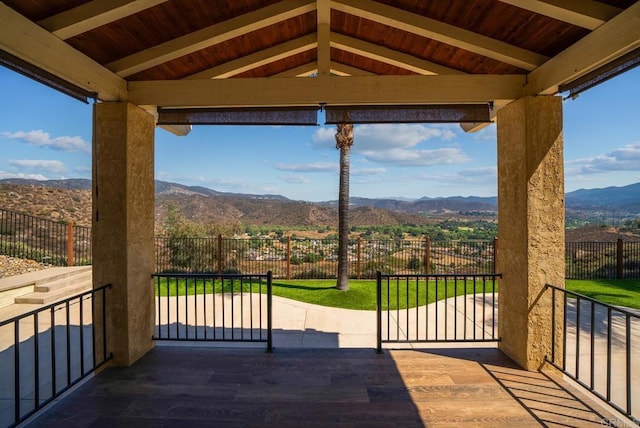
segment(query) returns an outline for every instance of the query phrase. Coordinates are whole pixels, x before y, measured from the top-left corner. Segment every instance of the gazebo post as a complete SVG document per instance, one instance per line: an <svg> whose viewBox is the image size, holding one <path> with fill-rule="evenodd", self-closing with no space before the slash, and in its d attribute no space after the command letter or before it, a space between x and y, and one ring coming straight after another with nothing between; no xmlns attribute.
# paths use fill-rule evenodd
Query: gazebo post
<svg viewBox="0 0 640 428"><path fill-rule="evenodd" d="M93 208L92 231L93 279L94 288L109 283L114 286L107 293L106 323L107 327L108 351L113 353L113 365L131 365L153 347L152 335L155 323L153 293L151 279L154 263L154 145L155 120L153 116L135 105L118 102L107 102L94 105L93 178ZM95 337L96 344L101 343L102 337ZM100 324L102 319L95 319L96 324Z"/></svg>
<svg viewBox="0 0 640 428"><path fill-rule="evenodd" d="M519 99L498 111L498 235L500 239L500 258L497 271L503 274L499 295L501 349L524 369L537 370L543 364L545 356L551 354L551 293L544 288L547 283L564 287L565 221L562 116L562 102L559 96L537 96Z"/></svg>

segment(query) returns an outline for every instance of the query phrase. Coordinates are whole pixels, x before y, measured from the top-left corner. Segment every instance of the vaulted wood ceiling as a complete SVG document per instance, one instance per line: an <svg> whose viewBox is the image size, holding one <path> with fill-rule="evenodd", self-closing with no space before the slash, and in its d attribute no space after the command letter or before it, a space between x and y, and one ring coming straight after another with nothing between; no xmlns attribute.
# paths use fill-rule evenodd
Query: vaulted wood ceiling
<svg viewBox="0 0 640 428"><path fill-rule="evenodd" d="M555 94L560 86L640 47L640 2L623 0L287 0L4 0L0 5L0 49L93 93L102 101L127 100L142 105L188 107L282 106L328 104L416 104L504 102L526 95Z"/></svg>

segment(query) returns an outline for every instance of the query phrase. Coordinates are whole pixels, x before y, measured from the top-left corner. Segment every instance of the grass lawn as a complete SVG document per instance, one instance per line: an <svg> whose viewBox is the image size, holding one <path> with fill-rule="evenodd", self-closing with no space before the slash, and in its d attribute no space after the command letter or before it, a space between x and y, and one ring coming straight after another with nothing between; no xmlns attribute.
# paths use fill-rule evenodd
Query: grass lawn
<svg viewBox="0 0 640 428"><path fill-rule="evenodd" d="M336 280L273 280L273 295L303 302L326 306L349 309L376 310L376 285L375 280L349 280L350 289L345 292L335 288ZM414 282L407 294L406 283L401 282L399 287L395 282L390 283L389 290L383 282L383 309L387 309L387 296L392 309L401 308L416 306L416 302L421 305L457 295L463 295L465 286L463 282L450 280L446 283L440 279L436 292L436 285L434 281L430 281L428 296L425 292L425 284L422 280L418 295L416 295ZM193 295L195 290L200 295L205 288L207 293L211 293L214 287L213 282L200 280L196 282L180 280L177 285L174 279L167 282L166 278L161 278L159 284L159 293L162 297L167 295L167 284L169 295L184 295L186 287L188 295ZM220 293L224 287L224 292L240 291L240 282L235 283L216 281L215 292ZM241 289L246 292L258 292L258 287L262 287L262 292L266 292L266 285L250 284L244 283ZM475 291L479 293L483 292L483 284L479 279L475 285ZM467 294L474 293L474 283L470 280L467 284ZM484 288L485 293L490 293L492 289L492 283L488 280ZM156 293L158 293L158 282L156 282Z"/></svg>
<svg viewBox="0 0 640 428"><path fill-rule="evenodd" d="M326 306L350 309L376 310L376 288L374 280L349 280L350 290L345 292L335 289L335 280L273 280L273 294L279 296L299 301ZM613 305L623 306L640 309L640 280L566 280L567 289ZM456 294L460 295L464 293L464 286L460 281L457 285L449 280L446 287L443 281L439 282L437 297L435 290L435 284L432 280L427 300L423 285L418 296L413 291L407 294L405 286L397 287L393 282L389 291L389 301L393 310L399 304L400 308L424 305L427 301L430 303ZM180 280L176 289L176 281L170 281L168 295L184 295L186 286L189 296L194 294L194 284ZM221 292L224 286L225 292L229 292L232 286L235 291L240 291L240 284L222 283L218 281L215 286L216 292ZM209 281L204 282L200 280L197 285L197 293L201 294L205 288L209 294L213 289L213 283ZM262 291L266 293L266 286L255 283L251 286L247 284L242 285L243 292L258 291L258 287L262 287ZM160 282L160 295L167 296L167 280L163 277ZM386 284L383 289L383 308L386 309ZM467 293L473 293L473 283L467 283ZM476 292L482 292L482 285L479 281L476 285ZM491 292L491 283L487 282L485 292Z"/></svg>
<svg viewBox="0 0 640 428"><path fill-rule="evenodd" d="M592 298L612 305L629 307L633 308L640 309L640 280L566 280L565 284L567 289L587 296Z"/></svg>

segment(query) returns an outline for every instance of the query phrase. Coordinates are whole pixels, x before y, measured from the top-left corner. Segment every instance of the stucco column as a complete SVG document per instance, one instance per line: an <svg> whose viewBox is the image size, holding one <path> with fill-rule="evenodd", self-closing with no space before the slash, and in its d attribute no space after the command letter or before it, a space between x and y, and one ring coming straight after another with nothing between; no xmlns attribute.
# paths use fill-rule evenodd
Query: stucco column
<svg viewBox="0 0 640 428"><path fill-rule="evenodd" d="M92 260L94 288L109 283L114 287L107 292L106 320L108 343L108 351L113 352L113 365L131 365L153 347L154 305L151 279L154 263L154 142L155 122L153 116L134 105L126 103L101 103L94 106Z"/></svg>
<svg viewBox="0 0 640 428"><path fill-rule="evenodd" d="M545 283L564 286L565 263L564 182L562 120L562 107L561 98L553 96L539 96L520 99L499 110L497 118L498 146L498 234L500 241L500 255L498 270L503 275L499 291L499 328L501 339L500 348L518 364L528 370L538 370L551 350L551 291L545 291Z"/></svg>

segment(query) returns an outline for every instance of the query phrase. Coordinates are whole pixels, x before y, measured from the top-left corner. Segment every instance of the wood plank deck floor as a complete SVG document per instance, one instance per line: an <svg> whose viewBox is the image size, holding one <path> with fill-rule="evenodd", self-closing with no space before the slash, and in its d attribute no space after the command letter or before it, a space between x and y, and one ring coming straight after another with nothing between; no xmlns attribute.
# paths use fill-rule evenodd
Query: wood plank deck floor
<svg viewBox="0 0 640 428"><path fill-rule="evenodd" d="M88 381L30 423L31 427L58 426L89 427L286 427L346 427L497 426L599 426L604 418L611 418L598 404L574 394L560 382L543 373L523 371L497 349L387 350L380 356L371 349L278 349L271 355L260 349L238 349L206 347L160 347L156 348L131 367L106 369Z"/></svg>

